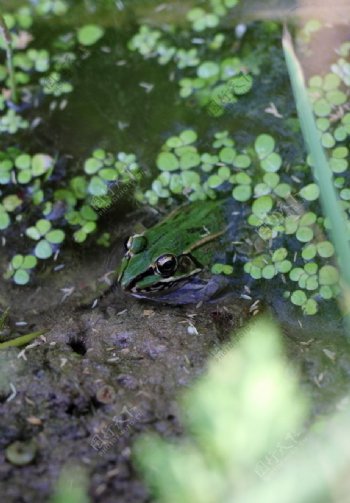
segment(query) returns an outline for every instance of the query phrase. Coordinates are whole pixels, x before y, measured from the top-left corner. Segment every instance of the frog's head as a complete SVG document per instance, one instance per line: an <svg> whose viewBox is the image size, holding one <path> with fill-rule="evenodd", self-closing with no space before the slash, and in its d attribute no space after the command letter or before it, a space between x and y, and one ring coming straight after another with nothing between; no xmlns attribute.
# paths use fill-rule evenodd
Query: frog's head
<svg viewBox="0 0 350 503"><path fill-rule="evenodd" d="M147 235L141 234L137 234L130 237L125 243L126 253L122 261L119 272L119 281L123 290L137 297L152 298L158 292L169 290L173 291L188 281L202 270L200 263L189 253L183 253L177 254L171 251L157 247L157 250L148 243Z"/></svg>

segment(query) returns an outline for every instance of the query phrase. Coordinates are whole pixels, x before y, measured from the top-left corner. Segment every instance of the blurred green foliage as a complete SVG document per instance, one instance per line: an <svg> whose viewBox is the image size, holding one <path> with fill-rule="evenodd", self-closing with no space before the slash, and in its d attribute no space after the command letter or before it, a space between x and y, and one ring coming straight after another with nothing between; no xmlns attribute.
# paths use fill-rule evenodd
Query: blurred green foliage
<svg viewBox="0 0 350 503"><path fill-rule="evenodd" d="M277 326L268 318L259 318L234 336L240 341L221 351L223 355L221 359L213 358L210 362L208 372L185 394L181 402L186 433L184 437L166 441L153 434L139 439L134 447L134 457L157 501L164 503L281 503L327 503L346 500L332 500L330 493L344 490L341 485L344 470L349 468L350 452L350 443L348 439L349 411L342 415L323 422L314 422L306 433L305 423L308 416L308 405L294 371L286 361L281 348L281 338Z"/></svg>

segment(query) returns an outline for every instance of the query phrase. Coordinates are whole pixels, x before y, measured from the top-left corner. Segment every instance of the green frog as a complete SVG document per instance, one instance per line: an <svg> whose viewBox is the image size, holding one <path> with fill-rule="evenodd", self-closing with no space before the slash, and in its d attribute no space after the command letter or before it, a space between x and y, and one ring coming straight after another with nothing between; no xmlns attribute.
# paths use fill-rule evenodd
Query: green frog
<svg viewBox="0 0 350 503"><path fill-rule="evenodd" d="M227 277L211 274L211 266L216 262L231 263L235 255L235 243L239 226L242 222L242 205L238 206L231 198L230 200L199 201L179 207L156 225L142 233L131 236L125 243L126 252L120 267L118 280L123 290L138 298L144 298L172 304L196 303L210 300L224 290L230 282Z"/></svg>

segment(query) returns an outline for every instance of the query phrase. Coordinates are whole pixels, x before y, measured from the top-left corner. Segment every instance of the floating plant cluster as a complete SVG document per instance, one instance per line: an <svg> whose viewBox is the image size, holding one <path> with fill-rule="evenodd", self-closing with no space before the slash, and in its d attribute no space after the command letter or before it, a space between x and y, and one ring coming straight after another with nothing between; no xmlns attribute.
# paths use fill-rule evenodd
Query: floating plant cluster
<svg viewBox="0 0 350 503"><path fill-rule="evenodd" d="M216 31L221 19L237 4L238 0L214 1L210 2L211 11L207 11L202 8L194 8L187 13L187 20L191 23L192 29L191 36L196 37L190 48L174 46L174 33L177 27L173 26L168 33L150 27L146 25L141 26L138 33L130 40L129 45L130 50L139 52L144 58L156 58L159 64L164 65L172 64L177 68L179 93L182 98L189 98L193 96L201 106L206 107L210 115L219 116L223 114L225 105L236 103L239 96L249 93L253 85L253 73L258 72L257 60L238 56L220 58L220 51L232 43L232 36ZM241 33L236 30L237 41ZM203 38L198 37L199 33ZM205 39L203 35L205 31Z"/></svg>
<svg viewBox="0 0 350 503"><path fill-rule="evenodd" d="M52 153L21 151L18 146L24 133L30 133L37 126L36 119L31 120L27 110L45 103L52 109L69 107L69 95L74 89L74 65L81 57L81 49L89 52L103 38L105 30L98 25L84 25L76 31L58 35L51 47L34 47L30 30L37 16L62 16L70 7L69 1L36 1L3 17L11 37L13 70L6 59L6 39L0 39L0 47L4 55L0 63L0 81L4 90L0 98L0 129L3 137L0 154L0 229L4 235L15 232L24 236L23 247L10 257L5 277L20 285L28 283L32 272L40 262L56 255L67 240L82 244L93 234L97 243L109 246L109 233L98 234L100 215L116 201L114 187L126 186L135 189L135 198L142 204L169 207L178 202L230 197L249 208L246 224L251 228L251 253L244 269L253 279L281 281L287 297L307 314L317 313L319 301L337 297L339 277L335 262L333 246L327 238L328 223L320 209L318 188L311 176L312 159L301 152L292 164L285 143L280 144L279 137L268 128L243 140L218 123L204 140L193 127L183 128L165 141L155 159L158 172L150 182L146 180L134 154L112 153L96 147L72 178L64 177L58 167L64 161ZM153 58L161 65L168 65L170 78L177 81L181 99L195 99L198 106L217 120L244 96L246 100L255 93L254 85L269 55L267 47L281 36L278 23L260 22L261 44L254 55L250 47L242 49L247 26L237 25L234 31L226 29L225 22L238 0L210 0L208 8L196 7L187 12L187 28L170 25L160 29L142 25L127 46L145 59ZM337 50L333 64L325 74L313 76L309 81L309 93L317 120L321 141L328 154L335 184L347 215L350 209L349 158L350 117L349 106L350 66L350 43L344 43ZM299 35L298 42L307 45L315 32L323 26L318 22L309 22ZM233 263L213 265L213 274L234 274ZM17 97L12 94L12 77L16 83Z"/></svg>

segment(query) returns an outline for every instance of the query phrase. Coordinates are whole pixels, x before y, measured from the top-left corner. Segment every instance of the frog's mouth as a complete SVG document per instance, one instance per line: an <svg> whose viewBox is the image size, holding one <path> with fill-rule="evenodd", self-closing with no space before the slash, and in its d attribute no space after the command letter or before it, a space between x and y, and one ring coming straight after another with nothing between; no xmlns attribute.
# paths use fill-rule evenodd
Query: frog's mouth
<svg viewBox="0 0 350 503"><path fill-rule="evenodd" d="M228 279L217 275L204 278L193 272L191 275L181 279L172 280L155 285L152 289L135 289L129 293L136 298L176 305L187 304L196 304L209 301L226 288L228 283Z"/></svg>
<svg viewBox="0 0 350 503"><path fill-rule="evenodd" d="M173 291L178 289L185 284L192 281L194 276L196 276L203 271L203 266L193 257L188 254L180 256L177 260L177 268L170 273L166 273L162 274L157 266L157 263L151 265L149 268L134 279L128 284L124 286L124 290L134 296L151 296L160 292L167 291Z"/></svg>
<svg viewBox="0 0 350 503"><path fill-rule="evenodd" d="M132 286L131 284L126 290L130 292L132 295L137 296L137 294L144 294L142 295L151 294L157 292L161 292L165 290L170 291L176 290L185 284L191 281L193 277L200 273L203 269L199 268L194 270L189 274L184 275L180 276L173 276L166 278L161 278L157 280L157 282L151 285L147 286L140 287L136 285ZM135 281L139 282L141 278L142 279L146 277L147 271L144 276ZM154 271L152 271L147 275L154 275Z"/></svg>

